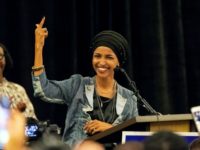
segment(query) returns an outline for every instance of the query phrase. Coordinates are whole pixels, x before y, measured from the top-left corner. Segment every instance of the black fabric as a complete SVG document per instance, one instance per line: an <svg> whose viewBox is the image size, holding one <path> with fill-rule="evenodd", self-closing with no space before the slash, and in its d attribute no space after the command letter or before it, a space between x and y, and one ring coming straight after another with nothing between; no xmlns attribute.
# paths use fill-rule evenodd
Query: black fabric
<svg viewBox="0 0 200 150"><path fill-rule="evenodd" d="M92 115L91 116L92 120L96 119L102 121L108 122L108 123L112 124L114 121L118 116L116 112L116 96L113 97L115 98L111 100L105 97L101 97L100 95L101 104L99 104L97 97L96 93L95 95L94 93L94 102L93 104L94 110L88 114Z"/></svg>

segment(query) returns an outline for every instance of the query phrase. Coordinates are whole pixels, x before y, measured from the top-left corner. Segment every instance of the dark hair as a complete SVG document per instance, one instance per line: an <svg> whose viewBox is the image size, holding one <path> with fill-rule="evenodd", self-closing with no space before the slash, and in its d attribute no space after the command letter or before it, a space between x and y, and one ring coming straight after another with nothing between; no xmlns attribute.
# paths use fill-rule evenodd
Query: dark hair
<svg viewBox="0 0 200 150"><path fill-rule="evenodd" d="M157 131L159 132L155 133L151 136L147 138L144 142L144 150L188 150L188 145L184 138L170 131Z"/></svg>
<svg viewBox="0 0 200 150"><path fill-rule="evenodd" d="M31 150L70 150L70 149L69 145L68 145L63 142L62 143L61 137L57 136L59 135L51 134L46 135L48 136L44 136L37 141L31 144L29 147Z"/></svg>
<svg viewBox="0 0 200 150"><path fill-rule="evenodd" d="M5 70L3 71L7 72L6 71L11 69L13 66L13 60L9 52L4 44L0 43L0 47L3 49L6 63Z"/></svg>
<svg viewBox="0 0 200 150"><path fill-rule="evenodd" d="M143 146L144 147L142 142L136 141L129 141L123 144L120 144L115 147L114 150L143 150Z"/></svg>

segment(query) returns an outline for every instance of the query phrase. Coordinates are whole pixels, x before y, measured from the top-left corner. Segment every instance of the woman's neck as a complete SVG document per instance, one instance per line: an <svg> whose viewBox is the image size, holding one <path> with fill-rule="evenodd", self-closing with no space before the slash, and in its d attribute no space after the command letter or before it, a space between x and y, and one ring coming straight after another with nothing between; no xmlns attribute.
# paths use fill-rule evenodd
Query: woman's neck
<svg viewBox="0 0 200 150"><path fill-rule="evenodd" d="M108 98L112 98L114 96L116 89L116 80L115 82L114 78L108 78L110 79L106 78L107 79L103 78L100 78L96 76L96 91L99 96L107 97Z"/></svg>
<svg viewBox="0 0 200 150"><path fill-rule="evenodd" d="M101 78L97 76L96 77L96 86L106 89L110 89L108 88L113 87L113 85L115 82L114 78Z"/></svg>

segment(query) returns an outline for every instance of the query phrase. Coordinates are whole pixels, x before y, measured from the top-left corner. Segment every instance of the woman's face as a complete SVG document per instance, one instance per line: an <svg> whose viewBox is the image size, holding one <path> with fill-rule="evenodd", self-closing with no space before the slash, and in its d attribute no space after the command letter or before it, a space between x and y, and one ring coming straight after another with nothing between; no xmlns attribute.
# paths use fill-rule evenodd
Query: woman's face
<svg viewBox="0 0 200 150"><path fill-rule="evenodd" d="M113 79L114 75L114 69L118 64L119 66L119 62L118 59L116 55L113 51L113 50L108 47L104 46L101 46L96 48L93 54L92 63L94 69L97 75L98 76L103 78L112 77Z"/></svg>
<svg viewBox="0 0 200 150"><path fill-rule="evenodd" d="M0 47L0 73L4 74L3 73L6 63L5 60L4 51L2 47Z"/></svg>

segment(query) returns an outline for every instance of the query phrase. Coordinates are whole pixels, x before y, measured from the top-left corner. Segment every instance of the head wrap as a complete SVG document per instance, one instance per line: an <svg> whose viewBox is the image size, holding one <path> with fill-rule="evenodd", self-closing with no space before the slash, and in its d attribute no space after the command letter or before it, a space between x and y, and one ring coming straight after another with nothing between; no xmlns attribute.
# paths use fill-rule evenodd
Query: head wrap
<svg viewBox="0 0 200 150"><path fill-rule="evenodd" d="M97 34L93 39L91 45L91 49L94 51L97 47L101 46L105 46L111 48L116 55L118 59L121 66L124 65L127 59L127 55L128 43L126 39L120 34L114 31L109 30L105 30Z"/></svg>

